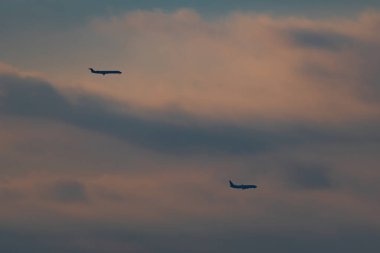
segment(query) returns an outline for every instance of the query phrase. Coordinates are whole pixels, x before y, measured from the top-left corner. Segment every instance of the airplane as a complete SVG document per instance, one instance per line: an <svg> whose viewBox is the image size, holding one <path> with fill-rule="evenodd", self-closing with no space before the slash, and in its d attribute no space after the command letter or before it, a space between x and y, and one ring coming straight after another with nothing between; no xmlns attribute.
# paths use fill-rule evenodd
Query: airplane
<svg viewBox="0 0 380 253"><path fill-rule="evenodd" d="M93 68L89 68L91 72L91 73L96 74L100 74L104 75L109 74L120 74L123 72L116 70L94 70Z"/></svg>
<svg viewBox="0 0 380 253"><path fill-rule="evenodd" d="M230 187L236 189L242 189L240 190L250 189L257 188L257 186L255 185L243 185L245 184L238 185L234 184L230 179L229 181Z"/></svg>

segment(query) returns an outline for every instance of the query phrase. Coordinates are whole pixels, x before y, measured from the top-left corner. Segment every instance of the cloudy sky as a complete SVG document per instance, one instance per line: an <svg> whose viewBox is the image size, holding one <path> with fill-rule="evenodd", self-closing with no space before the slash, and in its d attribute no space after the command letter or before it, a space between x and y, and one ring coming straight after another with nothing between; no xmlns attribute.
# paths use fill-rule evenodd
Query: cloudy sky
<svg viewBox="0 0 380 253"><path fill-rule="evenodd" d="M246 0L195 1L47 0L0 0L0 251L19 253L70 252L74 253L227 252L375 252L380 246L380 155L380 1L356 1L272 1ZM123 70L120 76L99 76L89 74L88 67ZM241 183L258 185L257 190L239 191L228 188L228 179Z"/></svg>

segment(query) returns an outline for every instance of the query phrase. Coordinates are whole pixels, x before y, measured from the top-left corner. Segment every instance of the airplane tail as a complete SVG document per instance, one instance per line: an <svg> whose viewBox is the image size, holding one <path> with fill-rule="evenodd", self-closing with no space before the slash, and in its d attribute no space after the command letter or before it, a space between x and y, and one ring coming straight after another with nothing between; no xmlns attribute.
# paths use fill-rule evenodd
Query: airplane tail
<svg viewBox="0 0 380 253"><path fill-rule="evenodd" d="M89 68L92 73L94 73L95 72L93 68Z"/></svg>
<svg viewBox="0 0 380 253"><path fill-rule="evenodd" d="M235 185L234 184L230 179L229 181L230 187L234 187Z"/></svg>

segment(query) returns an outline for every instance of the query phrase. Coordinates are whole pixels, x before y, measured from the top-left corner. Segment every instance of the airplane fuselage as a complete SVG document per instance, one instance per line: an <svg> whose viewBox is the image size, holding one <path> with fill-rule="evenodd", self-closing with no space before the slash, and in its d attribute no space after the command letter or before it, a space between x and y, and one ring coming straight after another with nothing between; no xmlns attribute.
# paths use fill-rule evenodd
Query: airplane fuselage
<svg viewBox="0 0 380 253"><path fill-rule="evenodd" d="M235 189L239 189L243 190L248 189L253 189L258 187L255 185L245 185L243 184L239 185L235 184L231 181L229 181L230 187Z"/></svg>
<svg viewBox="0 0 380 253"><path fill-rule="evenodd" d="M90 69L91 73L96 74L106 75L109 74L122 74L122 72L117 70L95 70L91 68Z"/></svg>

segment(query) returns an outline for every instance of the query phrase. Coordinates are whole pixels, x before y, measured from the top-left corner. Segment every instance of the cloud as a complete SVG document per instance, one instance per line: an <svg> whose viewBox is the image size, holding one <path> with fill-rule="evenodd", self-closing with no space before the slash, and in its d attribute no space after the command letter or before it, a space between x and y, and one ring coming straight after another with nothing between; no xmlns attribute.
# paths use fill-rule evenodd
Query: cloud
<svg viewBox="0 0 380 253"><path fill-rule="evenodd" d="M330 169L324 166L312 165L297 165L292 168L286 171L287 175L289 178L289 184L293 187L298 188L302 190L327 190L334 186L330 174Z"/></svg>
<svg viewBox="0 0 380 253"><path fill-rule="evenodd" d="M75 181L69 181L65 180L67 181L59 181L57 182L51 187L49 195L55 200L62 202L69 203L78 203L87 201L87 196L85 188L85 186L79 182Z"/></svg>
<svg viewBox="0 0 380 253"><path fill-rule="evenodd" d="M342 124L365 120L370 121L378 118L378 91L376 83L379 78L375 67L379 61L378 47L380 39L376 32L379 14L375 12L365 12L349 17L320 19L316 20L297 17L280 17L250 13L235 12L217 19L205 19L195 10L181 9L173 12L155 11L132 11L123 15L97 19L72 31L67 31L57 39L51 38L49 45L56 45L51 49L43 49L50 52L63 59L58 67L45 59L39 60L48 64L34 64L39 70L49 76L49 80L56 79L61 81L60 88L70 88L77 91L94 93L98 96L116 101L121 111L131 110L138 113L157 114L180 111L197 118L211 119L242 124L259 121L294 122ZM100 68L120 68L125 73L117 78L104 79L89 75L87 71L89 65ZM61 41L73 41L68 48ZM39 59L38 55L29 58Z"/></svg>
<svg viewBox="0 0 380 253"><path fill-rule="evenodd" d="M0 67L0 167L4 180L0 180L0 199L5 203L0 210L1 250L11 252L15 240L24 242L16 245L16 250L69 252L177 252L186 248L191 252L219 252L253 248L267 252L288 251L345 252L356 251L364 244L369 250L376 248L379 231L378 174L378 112L375 64L379 59L376 53L378 34L371 32L377 25L378 14L364 14L354 19L316 21L298 18L284 18L237 13L218 20L206 20L192 10L180 10L172 13L141 11L92 24L99 36L112 34L118 56L112 62L125 68L127 74L114 78L69 74L85 61L73 62L73 66L62 66L67 82L26 73L6 65ZM256 191L238 191L228 188L228 179L260 185Z"/></svg>
<svg viewBox="0 0 380 253"><path fill-rule="evenodd" d="M92 24L99 34L112 39L118 49L119 56L114 59L114 63L127 70L127 74L117 79L108 81L113 85L113 89L105 88L103 83L96 79L84 78L83 87L125 104L138 111L161 112L176 108L196 117L241 123L252 121L302 122L327 124L335 123L342 124L379 118L378 105L376 101L371 101L362 94L370 94L379 97L367 90L376 91L375 80L379 80L377 73L372 70L379 58L377 47L380 40L373 32L373 28L376 24L378 13L373 13L371 17L366 13L350 18L319 20L291 17L280 17L238 12L217 20L206 20L195 11L184 9L169 13L158 11L138 11L107 19L97 20ZM304 69L313 69L310 73ZM362 66L366 61L368 66Z"/></svg>
<svg viewBox="0 0 380 253"><path fill-rule="evenodd" d="M18 238L35 251L45 248L78 252L117 252L132 249L151 252L155 249L176 252L179 248L188 246L190 252L218 250L222 252L255 246L260 249L275 252L278 248L264 241L279 240L282 248L297 250L301 250L323 241L327 243L340 244L339 249L346 249L340 238L357 238L350 241L348 248L354 248L364 242L372 246L376 245L379 225L377 221L378 205L376 201L366 199L356 193L362 188L357 186L351 192L339 184L327 188L318 178L313 178L310 174L328 176L330 183L345 176L352 177L363 174L368 175L368 170L352 171L340 167L347 158L335 160L336 168L333 173L317 171L317 165L301 165L288 168L279 156L270 153L268 158L272 163L266 162L260 157L240 157L236 159L246 166L230 165L232 157L228 157L215 163L203 164L199 161L197 167L185 162L176 161L171 164L163 162L154 170L126 170L117 172L111 169L94 174L80 168L76 171L66 169L58 173L48 168L45 172L31 172L6 180L7 189L21 192L24 197L18 201L8 202L0 212L0 220L5 238ZM236 191L228 188L227 175L237 177L241 180L254 182L260 186L256 191ZM283 157L312 160L306 156L298 157L300 152L283 153ZM337 158L335 146L325 152ZM302 146L303 152L310 153L310 146ZM5 250L12 245L7 242L0 247ZM314 148L314 153L323 158L324 154ZM257 172L258 167L266 166L265 172ZM292 185L281 185L281 179ZM218 244L220 240L226 241L223 247ZM274 173L281 178L272 177L271 173ZM58 246L68 241L62 249ZM368 179L361 178L358 182L364 182ZM297 173L303 173L300 178Z"/></svg>
<svg viewBox="0 0 380 253"><path fill-rule="evenodd" d="M121 114L112 111L112 103L107 104L104 100L89 95L85 95L78 98L79 103L72 103L50 84L42 80L2 75L0 79L0 87L2 94L2 102L0 106L0 112L4 115L30 117L37 119L47 119L71 124L76 126L109 134L135 144L155 149L174 151L199 149L233 152L259 151L266 148L261 139L248 132L244 133L238 131L233 127L210 128L206 127L180 125L152 119L148 119L130 114Z"/></svg>
<svg viewBox="0 0 380 253"><path fill-rule="evenodd" d="M359 229L355 231L343 231L340 238L331 235L327 236L311 233L305 233L299 236L292 234L280 235L282 234L271 234L259 235L247 232L238 232L235 234L228 234L223 230L215 235L214 239L210 238L211 235L206 236L202 234L189 234L183 233L173 234L164 230L157 237L148 231L138 231L131 229L105 228L100 226L90 231L80 230L70 231L66 233L51 233L41 232L35 233L15 231L4 229L0 232L1 235L2 249L10 251L22 252L26 251L31 252L38 252L52 250L59 253L68 251L76 253L86 253L93 252L100 253L112 251L116 253L128 251L139 252L177 252L186 247L188 252L208 252L212 251L223 252L229 252L235 250L244 250L254 248L257 250L268 252L277 252L279 246L284 251L301 252L306 251L314 253L323 251L328 253L347 252L357 252L357 250L366 250L370 251L378 246L376 238L379 234L375 231L370 231ZM16 242L20 241L26 242L22 244ZM136 246L136 241L142 243ZM278 242L276 244L270 243L274 241ZM221 239L224 243L219 243Z"/></svg>
<svg viewBox="0 0 380 253"><path fill-rule="evenodd" d="M22 199L24 195L20 192L13 189L9 189L9 187L3 187L5 186L1 187L0 188L0 200L1 202L16 201Z"/></svg>
<svg viewBox="0 0 380 253"><path fill-rule="evenodd" d="M2 95L1 111L5 114L14 114L23 116L44 117L53 118L57 115L66 115L70 106L64 98L50 85L46 82L36 79L25 79L10 75L1 75L0 84Z"/></svg>
<svg viewBox="0 0 380 253"><path fill-rule="evenodd" d="M88 131L92 131L111 136L130 144L156 151L181 154L207 152L211 154L225 153L234 154L254 154L268 151L286 145L293 145L307 142L311 140L357 140L363 137L353 135L344 133L340 133L334 128L326 127L310 127L302 124L293 128L291 124L283 123L274 127L267 123L257 122L256 126L252 126L250 122L245 125L238 126L233 122L222 122L211 119L198 118L184 111L176 111L174 119L171 111L154 114L140 114L130 110L121 112L117 109L119 105L112 101L90 93L71 94L70 98L56 88L57 85L36 77L22 76L15 74L2 74L0 78L0 87L1 95L0 114L4 119L16 117L33 120L47 120L51 123L66 124Z"/></svg>
<svg viewBox="0 0 380 253"><path fill-rule="evenodd" d="M351 46L349 45L353 43L353 39L347 36L342 35L338 33L336 33L325 31L314 31L303 29L305 30L297 30L291 31L291 37L294 41L297 46L308 48L322 49L334 51L342 49L346 46Z"/></svg>

